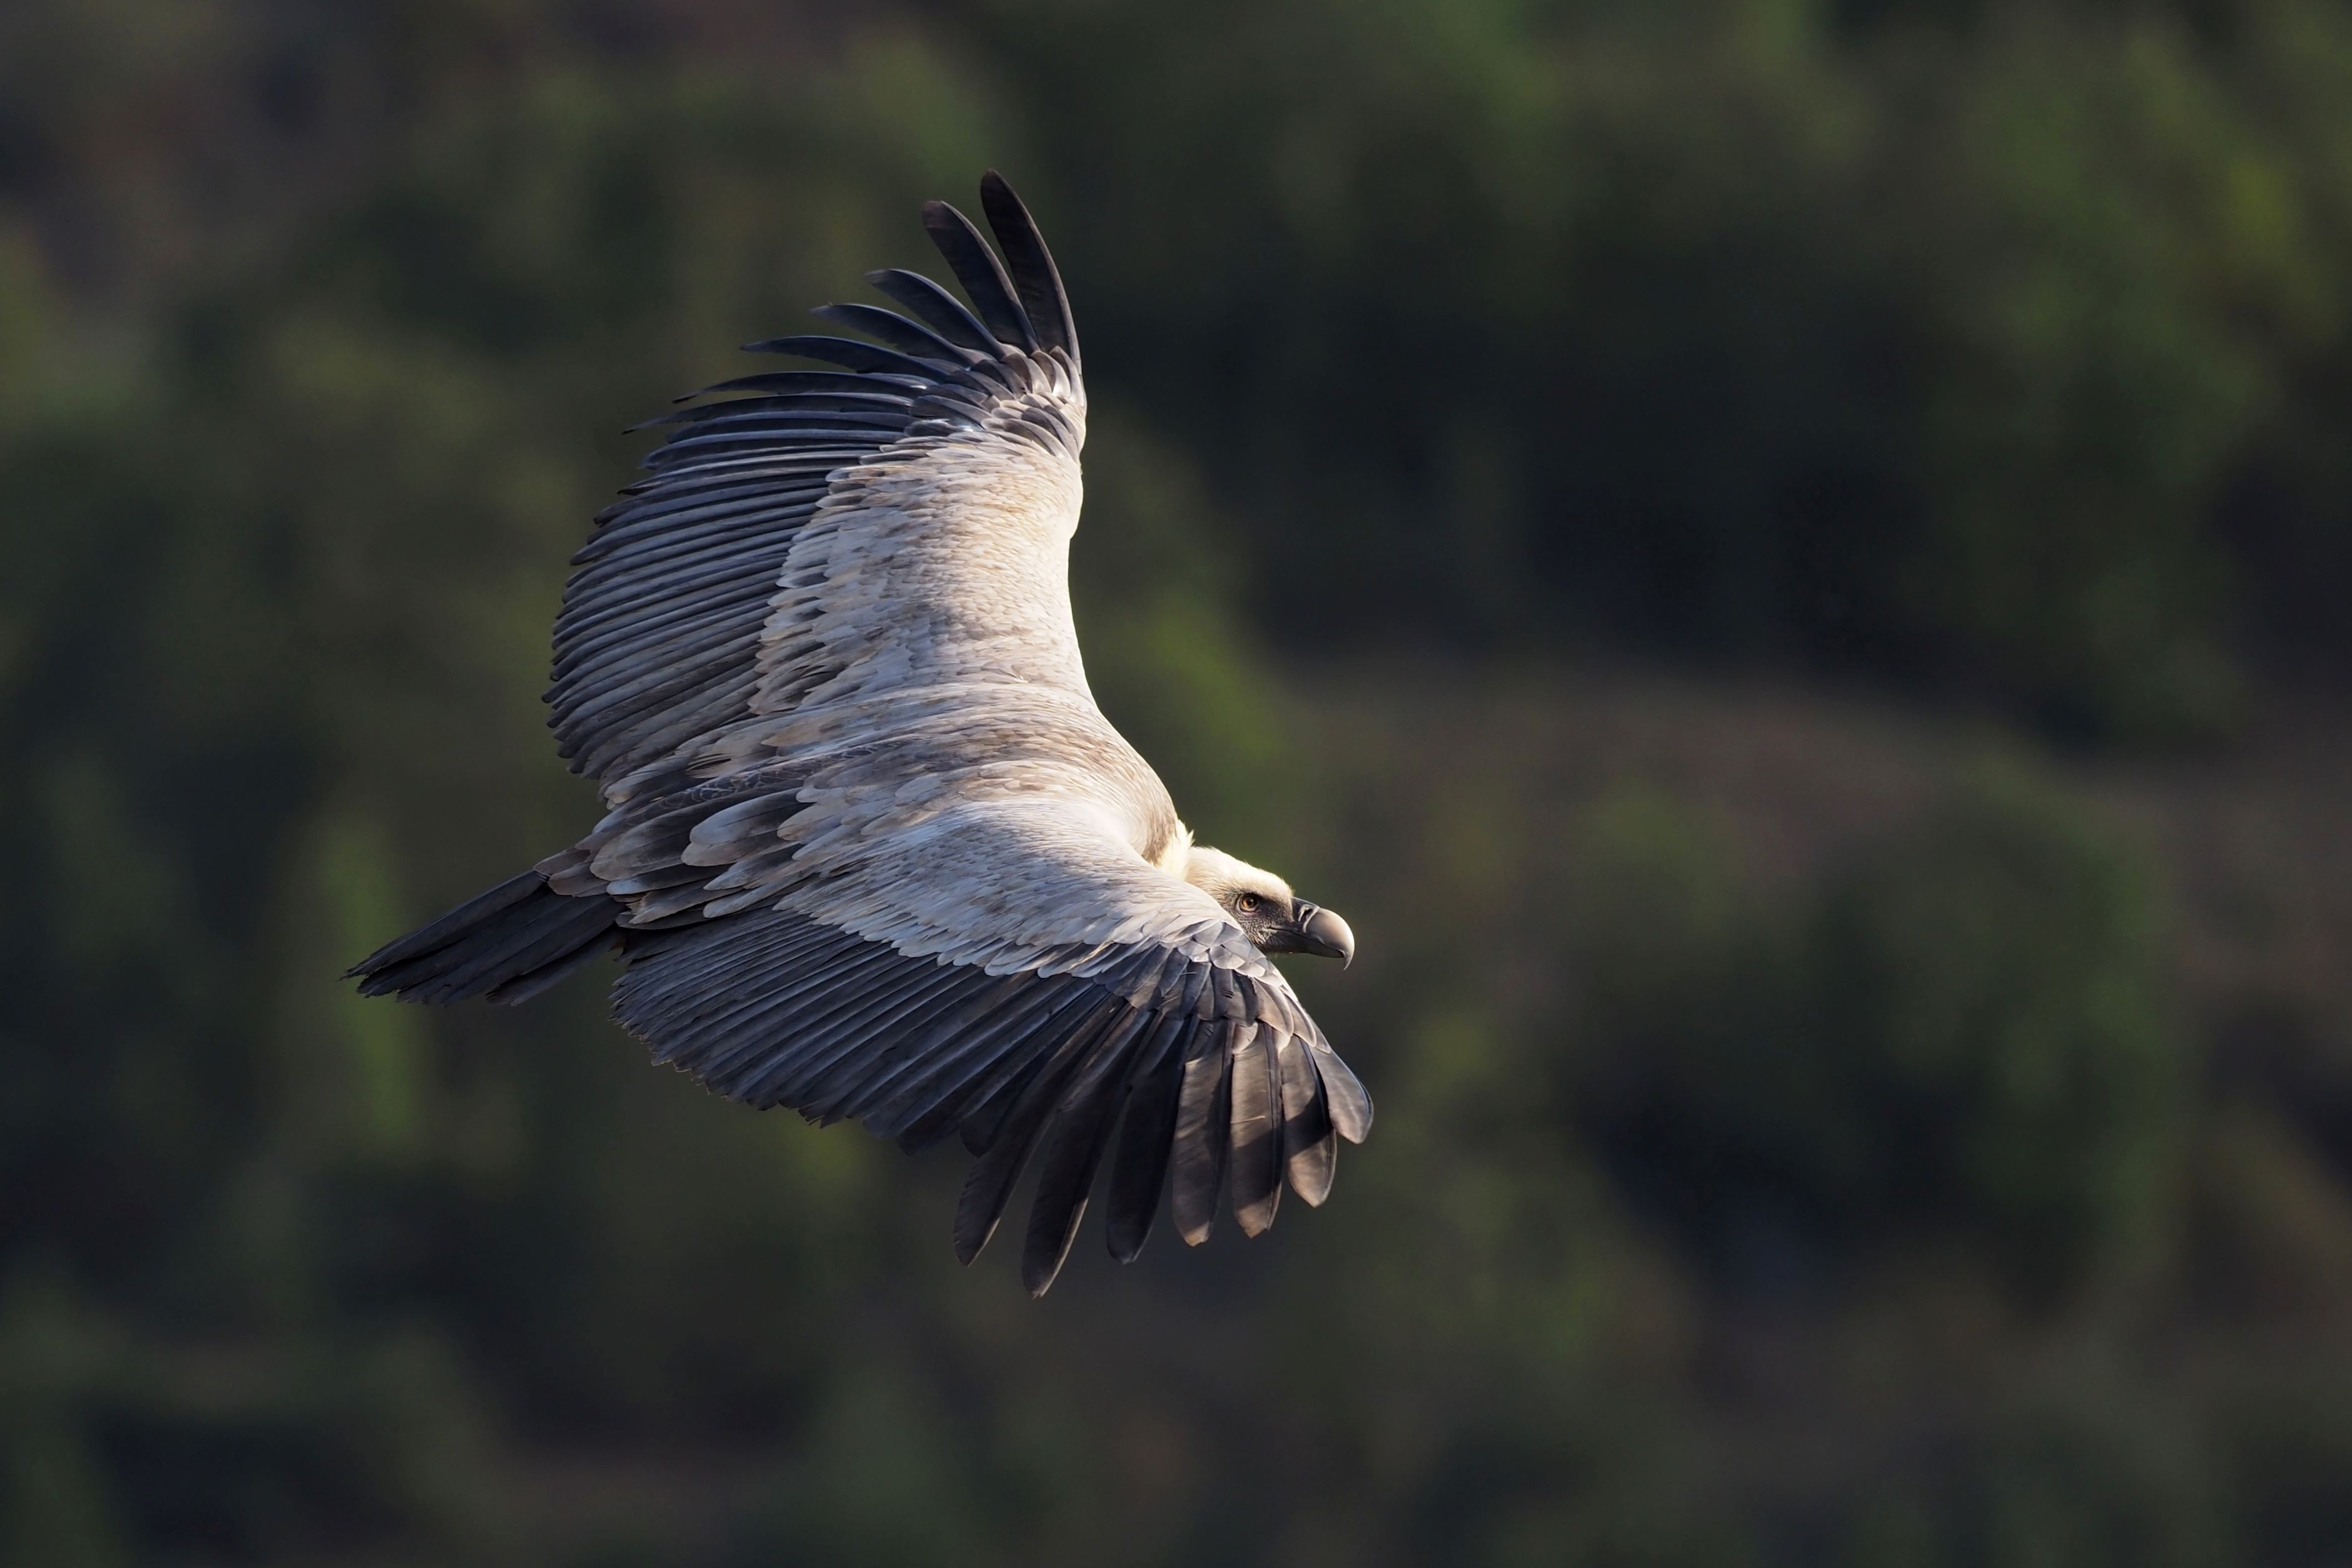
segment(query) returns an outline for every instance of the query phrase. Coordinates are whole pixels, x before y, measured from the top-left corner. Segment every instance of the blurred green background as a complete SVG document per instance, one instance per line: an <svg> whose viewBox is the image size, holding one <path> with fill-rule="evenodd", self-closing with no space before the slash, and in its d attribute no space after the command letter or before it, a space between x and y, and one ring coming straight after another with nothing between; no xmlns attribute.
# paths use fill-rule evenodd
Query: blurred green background
<svg viewBox="0 0 2352 1568"><path fill-rule="evenodd" d="M1197 5L566 0L12 0L0 9L0 1565L1494 1564L2318 1568L2352 1560L2352 6L2340 0L1218 0ZM914 208L994 164L1037 208L1076 296L1096 406L1076 588L1096 685L1207 839L1276 867L1354 921L1363 960L1298 983L1381 1105L1329 1208L1115 1268L1089 1228L1054 1294L1027 1302L1001 1248L960 1271L945 1237L961 1164L738 1110L649 1065L583 981L520 1013L362 1005L332 978L356 954L569 839L594 813L541 729L545 640L570 551L644 442L617 432L884 263L929 265Z"/></svg>

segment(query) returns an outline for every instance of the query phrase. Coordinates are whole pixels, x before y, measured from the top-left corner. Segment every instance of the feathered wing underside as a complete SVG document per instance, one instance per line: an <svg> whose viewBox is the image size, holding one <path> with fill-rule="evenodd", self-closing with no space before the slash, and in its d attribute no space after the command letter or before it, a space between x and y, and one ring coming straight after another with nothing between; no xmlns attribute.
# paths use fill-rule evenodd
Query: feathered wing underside
<svg viewBox="0 0 2352 1568"><path fill-rule="evenodd" d="M1131 1260L1152 1229L1164 1190L1186 1241L1206 1239L1224 1185L1242 1229L1255 1236L1272 1225L1283 1184L1314 1205L1328 1194L1339 1137L1360 1142L1370 1124L1369 1099L1276 975L1262 980L1148 942L1049 953L1045 967L994 973L978 966L914 956L788 910L766 910L645 937L614 994L617 1016L667 1060L718 1091L753 1106L786 1105L820 1122L853 1119L915 1151L958 1131L976 1158L954 1218L955 1250L968 1262L992 1237L1024 1168L1037 1173L1021 1260L1024 1284L1041 1294L1062 1267L1116 1133L1119 1143L1108 1186L1106 1236L1114 1256Z"/></svg>
<svg viewBox="0 0 2352 1568"><path fill-rule="evenodd" d="M585 839L357 965L364 990L436 1001L526 998L616 944L627 961L614 1005L655 1052L729 1097L828 1121L854 1118L914 1149L957 1131L977 1157L954 1222L958 1255L969 1259L991 1236L1024 1170L1036 1172L1022 1270L1034 1292L1052 1282L1106 1162L1110 1250L1134 1257L1165 1194L1185 1239L1204 1239L1223 1193L1249 1235L1271 1225L1284 1184L1314 1204L1330 1189L1338 1139L1365 1136L1370 1103L1276 970L1212 899L1168 870L1185 840L1163 785L1093 704L1066 598L1066 549L1077 520L1086 400L1069 301L1030 215L992 174L982 196L1002 258L959 212L931 203L923 219L966 298L908 271L868 278L907 313L842 304L818 313L872 340L797 335L750 345L829 365L741 377L660 422L670 433L579 554L556 630L551 725L574 768L598 777L609 813Z"/></svg>
<svg viewBox="0 0 2352 1568"><path fill-rule="evenodd" d="M932 203L924 219L973 305L908 272L877 272L871 279L911 314L859 305L828 306L818 313L882 342L803 333L748 345L834 367L747 375L704 389L704 401L653 422L669 434L579 552L556 627L551 723L572 766L603 780L608 802L635 792L629 775L716 746L734 757L769 743L772 721L810 703L833 705L979 677L1085 688L1066 598L1066 544L1076 522L1086 403L1066 295L1034 222L999 177L989 176L982 195L1004 262L953 208Z"/></svg>
<svg viewBox="0 0 2352 1568"><path fill-rule="evenodd" d="M958 1251L968 1259L991 1235L1024 1166L1039 1172L1022 1264L1030 1289L1042 1291L1057 1272L1117 1129L1126 1128L1111 1174L1108 1241L1122 1259L1139 1250L1166 1188L1186 1240L1204 1240L1228 1173L1236 1217L1252 1236L1271 1225L1281 1182L1318 1205L1330 1187L1338 1137L1362 1138L1370 1105L1280 973L1208 895L1141 859L1109 816L1075 790L1084 772L1032 751L1009 779L977 770L881 799L865 782L891 769L887 744L698 785L696 801L623 809L583 846L541 866L558 889L622 889L639 910L614 1006L625 1024L709 1087L755 1106L785 1105L822 1122L854 1118L914 1149L957 1131L980 1157L955 1222ZM726 901L747 875L751 900L714 920L677 914L678 896ZM1180 1093L1199 1079L1218 1095L1189 1121L1179 1118Z"/></svg>

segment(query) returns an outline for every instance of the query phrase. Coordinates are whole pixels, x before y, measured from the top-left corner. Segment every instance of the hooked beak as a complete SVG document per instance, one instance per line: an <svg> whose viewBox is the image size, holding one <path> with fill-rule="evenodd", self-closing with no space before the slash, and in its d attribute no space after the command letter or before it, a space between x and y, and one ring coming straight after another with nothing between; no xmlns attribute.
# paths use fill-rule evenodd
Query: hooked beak
<svg viewBox="0 0 2352 1568"><path fill-rule="evenodd" d="M1356 942L1347 921L1333 912L1301 899L1297 905L1297 915L1290 929L1269 946L1272 951L1295 952L1341 959L1344 967L1352 962Z"/></svg>

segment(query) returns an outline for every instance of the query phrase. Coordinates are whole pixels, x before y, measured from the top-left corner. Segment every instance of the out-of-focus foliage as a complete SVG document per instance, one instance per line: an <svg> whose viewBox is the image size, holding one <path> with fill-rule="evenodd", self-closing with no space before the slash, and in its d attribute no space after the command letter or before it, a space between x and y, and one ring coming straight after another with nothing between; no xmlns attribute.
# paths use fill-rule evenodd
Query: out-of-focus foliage
<svg viewBox="0 0 2352 1568"><path fill-rule="evenodd" d="M1024 1563L2310 1564L2352 1552L2352 1006L2346 620L2352 518L2352 17L2334 0L2154 4L1047 4L883 12L838 5L18 1L0 27L0 1564ZM998 163L1037 205L1076 295L1096 401L1076 589L1094 681L1207 838L1277 867L1356 921L1364 961L1300 983L1382 1105L1329 1210L1116 1271L1089 1238L1047 1301L946 1261L955 1166L736 1110L647 1065L581 984L518 1013L365 1005L331 982L353 955L566 839L593 804L552 762L535 699L565 555L645 438L618 433L876 265L925 261L913 206ZM1561 655L1680 667L1683 678L1566 676ZM1907 708L1788 694L1822 678Z"/></svg>
<svg viewBox="0 0 2352 1568"><path fill-rule="evenodd" d="M1580 1067L1560 1110L1591 1126L1600 1148L1623 1166L1629 1184L1721 1249L1781 1233L1830 1253L1933 1241L1953 1226L2024 1282L2050 1286L2096 1266L2120 1244L2145 1241L2166 1197L2177 1142L2183 1058L2147 872L2128 852L2099 842L2062 800L2008 784L1980 786L1826 883L1818 909L1759 908L1754 893L1724 886L1728 848L1654 801L1616 801L1600 816L1588 884L1608 924L1591 938L1587 1025L1608 1049Z"/></svg>
<svg viewBox="0 0 2352 1568"><path fill-rule="evenodd" d="M2314 574L2347 569L2340 444L2352 205L2344 159L2352 21L2332 4L1833 6L1768 0L1759 4L1100 6L1006 7L992 37L1033 102L1076 105L1086 138L1046 154L1098 217L1080 239L1087 276L1136 281L1090 313L1117 347L1153 366L1150 405L1214 457L1267 542L1258 604L1293 625L1354 638L1369 622L1431 641L1517 648L1630 642L1694 658L1901 674L1928 689L1990 694L2063 726L2148 736L2226 723L2256 650L2340 662L2349 645Z"/></svg>

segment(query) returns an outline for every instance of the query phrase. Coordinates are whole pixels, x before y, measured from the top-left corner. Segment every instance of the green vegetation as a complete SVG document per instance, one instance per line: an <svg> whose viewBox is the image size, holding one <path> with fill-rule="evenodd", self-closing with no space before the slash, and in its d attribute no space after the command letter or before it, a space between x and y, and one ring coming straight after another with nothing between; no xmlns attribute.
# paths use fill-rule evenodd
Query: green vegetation
<svg viewBox="0 0 2352 1568"><path fill-rule="evenodd" d="M1722 0L860 8L438 0L329 7L16 0L0 29L0 1568L175 1564L1549 1563L1973 1568L2324 1563L2352 1553L2352 15L2336 0ZM1027 1303L1000 1257L955 1271L943 1232L959 1165L737 1110L646 1064L582 982L520 1013L363 1005L331 979L357 952L564 841L593 803L554 763L536 697L566 555L644 439L619 432L881 263L926 263L913 207L994 163L1033 201L1072 281L1097 398L1076 587L1096 684L1208 838L1284 868L1356 924L1364 961L1301 983L1382 1107L1328 1210L1115 1269L1088 1233L1053 1297Z"/></svg>
<svg viewBox="0 0 2352 1568"><path fill-rule="evenodd" d="M1838 1253L1932 1241L1952 1228L2024 1285L2064 1284L2127 1241L2145 1242L2164 1203L2178 1141L2183 1054L2146 869L2134 855L2099 841L2060 797L1981 784L1841 876L1792 921L1739 909L1721 885L1726 851L1650 802L1620 803L1604 814L1592 900L1611 924L1584 956L1593 982L1586 1025L1602 1049L1568 1090L1562 1110L1593 1125L1599 1146L1638 1170L1685 1224L1735 1246L1742 1226L1790 1226Z"/></svg>

